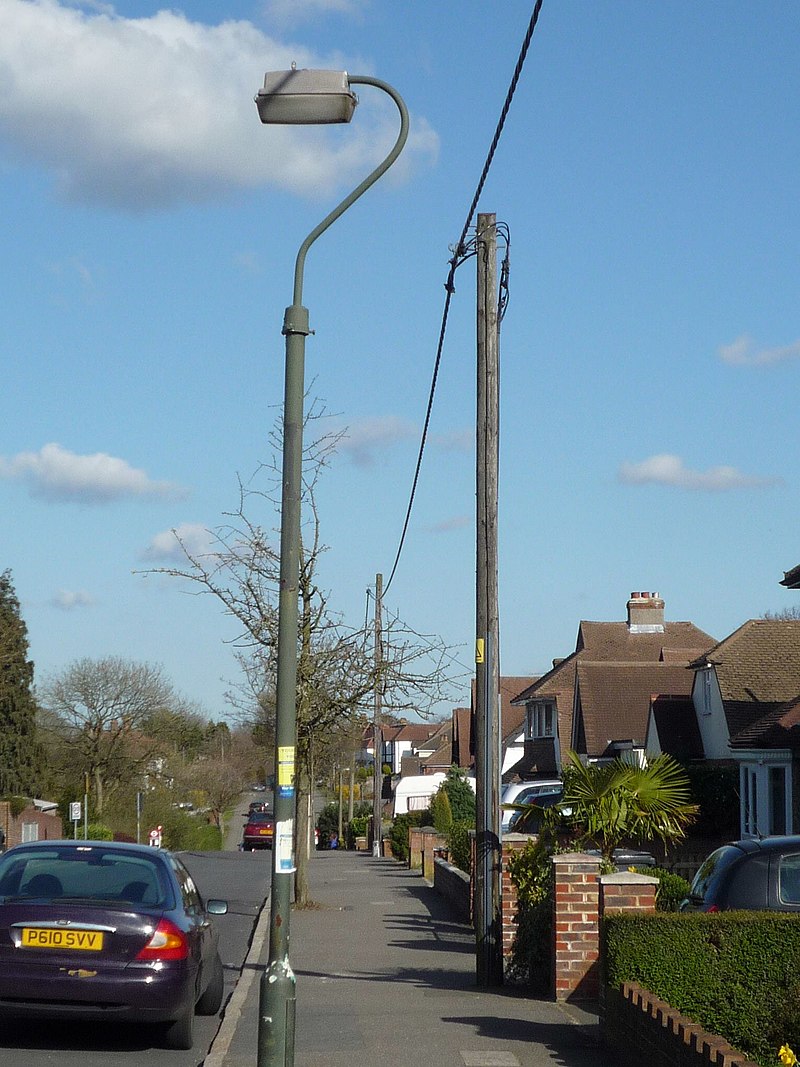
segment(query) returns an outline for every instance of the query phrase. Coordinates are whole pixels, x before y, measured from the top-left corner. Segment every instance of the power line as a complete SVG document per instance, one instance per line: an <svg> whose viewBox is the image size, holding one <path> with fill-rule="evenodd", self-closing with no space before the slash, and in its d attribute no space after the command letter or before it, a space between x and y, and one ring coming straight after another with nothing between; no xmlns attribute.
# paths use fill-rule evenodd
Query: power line
<svg viewBox="0 0 800 1067"><path fill-rule="evenodd" d="M405 542L415 498L430 422L440 367L451 301L455 291L454 278L456 270L473 253L467 249L466 239L497 148L538 20L543 0L536 0L534 8L511 81L479 181L458 242L454 248L445 285L446 293L433 372L420 444L408 505L394 562L384 590L384 596L388 592L396 572ZM508 283L508 242L503 274L501 278L501 307L504 312L507 301Z"/></svg>

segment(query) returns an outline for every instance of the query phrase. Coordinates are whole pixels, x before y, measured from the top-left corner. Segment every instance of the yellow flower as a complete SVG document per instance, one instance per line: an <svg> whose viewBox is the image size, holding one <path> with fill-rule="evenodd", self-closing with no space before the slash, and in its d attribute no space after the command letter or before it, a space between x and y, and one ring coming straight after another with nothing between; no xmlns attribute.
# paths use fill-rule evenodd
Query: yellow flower
<svg viewBox="0 0 800 1067"><path fill-rule="evenodd" d="M781 1063L786 1067L794 1067L798 1062L798 1058L788 1044L783 1044L779 1050L778 1057Z"/></svg>

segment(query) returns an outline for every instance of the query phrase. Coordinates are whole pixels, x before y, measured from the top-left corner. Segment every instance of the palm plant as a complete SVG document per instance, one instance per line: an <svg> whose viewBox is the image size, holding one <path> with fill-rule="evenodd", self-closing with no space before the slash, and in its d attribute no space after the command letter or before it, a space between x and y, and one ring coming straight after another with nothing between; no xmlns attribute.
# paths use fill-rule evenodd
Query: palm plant
<svg viewBox="0 0 800 1067"><path fill-rule="evenodd" d="M613 851L624 841L648 842L658 840L665 844L681 840L697 814L698 806L692 803L689 782L684 769L665 753L640 766L618 759L606 764L583 764L575 752L569 752L569 766L565 769L563 798L560 805L546 814L550 832L555 832L557 823L565 817L581 845L598 848L605 863L612 863Z"/></svg>

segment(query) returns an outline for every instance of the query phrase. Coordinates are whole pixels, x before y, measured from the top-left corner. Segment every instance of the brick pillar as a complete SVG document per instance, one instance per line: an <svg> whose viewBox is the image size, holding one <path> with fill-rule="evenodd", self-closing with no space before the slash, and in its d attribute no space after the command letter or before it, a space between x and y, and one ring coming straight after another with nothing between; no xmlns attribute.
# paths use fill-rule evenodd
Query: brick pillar
<svg viewBox="0 0 800 1067"><path fill-rule="evenodd" d="M512 882L509 870L509 858L515 853L525 848L529 841L537 839L529 835L517 834L505 834L502 839L501 868L501 902L502 924L502 951L504 959L510 955L517 929L518 901L516 888Z"/></svg>
<svg viewBox="0 0 800 1067"><path fill-rule="evenodd" d="M578 999L597 999L599 992L599 859L583 853L567 853L552 856L554 871L554 909L553 920L554 942L554 992L557 1000Z"/></svg>
<svg viewBox="0 0 800 1067"><path fill-rule="evenodd" d="M422 869L423 877L432 883L434 878L435 854L435 850L446 848L446 838L440 834L433 828L423 828L422 837Z"/></svg>
<svg viewBox="0 0 800 1067"><path fill-rule="evenodd" d="M658 886L658 878L634 872L619 872L600 876L600 912L601 916L611 912L630 911L647 913L655 911L655 899Z"/></svg>
<svg viewBox="0 0 800 1067"><path fill-rule="evenodd" d="M408 863L410 869L418 869L422 868L423 831L422 827L410 826L408 831L409 835L409 858Z"/></svg>

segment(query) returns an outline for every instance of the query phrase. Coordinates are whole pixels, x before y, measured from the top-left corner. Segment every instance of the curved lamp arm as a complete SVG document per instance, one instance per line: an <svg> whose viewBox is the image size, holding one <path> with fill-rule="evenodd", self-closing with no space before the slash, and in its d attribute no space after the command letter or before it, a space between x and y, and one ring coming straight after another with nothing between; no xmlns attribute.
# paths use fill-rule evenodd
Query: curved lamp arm
<svg viewBox="0 0 800 1067"><path fill-rule="evenodd" d="M394 101L400 114L401 124L397 140L386 158L335 208L311 231L299 248L295 264L293 305L297 306L302 304L303 281L305 260L309 249L316 239L338 218L373 184L388 170L403 149L407 139L409 127L409 120L406 106L402 98L393 87L379 79L368 76L347 76L351 86L360 84L377 87L387 93Z"/></svg>

